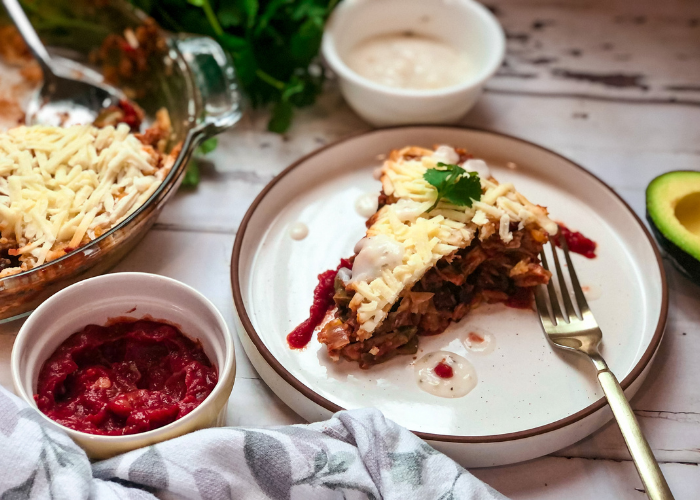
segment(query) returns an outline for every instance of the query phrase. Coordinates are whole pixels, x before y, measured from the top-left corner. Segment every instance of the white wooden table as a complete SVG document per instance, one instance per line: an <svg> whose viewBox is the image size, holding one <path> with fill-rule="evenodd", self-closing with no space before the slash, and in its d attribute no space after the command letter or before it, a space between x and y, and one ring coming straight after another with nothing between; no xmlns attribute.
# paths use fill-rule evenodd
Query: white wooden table
<svg viewBox="0 0 700 500"><path fill-rule="evenodd" d="M639 215L644 216L644 188L653 177L668 170L700 168L700 3L696 0L637 1L631 0L491 0L489 4L508 32L508 60L463 123L510 134L542 144L582 164L615 188ZM317 105L300 113L291 131L284 137L265 132L266 114L250 112L236 129L224 135L202 174L202 182L196 190L177 193L145 240L117 267L116 271L143 271L167 275L194 286L213 301L233 328L233 310L229 274L230 256L236 229L250 202L269 180L300 155L340 138L369 128L347 108L333 83ZM671 305L667 331L650 374L632 404L677 499L700 499L700 290L667 264ZM475 470L474 474L513 499L642 499L646 497L617 428L612 423L587 439L547 457L512 466ZM302 419L285 406L260 380L236 338L238 370L228 415L229 426L257 426L302 423ZM0 326L0 384L10 388L9 359L14 338L21 322Z"/></svg>

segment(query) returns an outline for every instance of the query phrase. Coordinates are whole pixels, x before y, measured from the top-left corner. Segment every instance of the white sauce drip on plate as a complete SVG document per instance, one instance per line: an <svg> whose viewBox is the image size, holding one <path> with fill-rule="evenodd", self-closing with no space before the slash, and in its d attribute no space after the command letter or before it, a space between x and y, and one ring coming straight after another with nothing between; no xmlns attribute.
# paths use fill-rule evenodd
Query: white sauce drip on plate
<svg viewBox="0 0 700 500"><path fill-rule="evenodd" d="M309 229L307 225L301 222L297 222L292 224L289 230L289 234L292 239L297 240L302 240L307 237L308 233L309 233Z"/></svg>
<svg viewBox="0 0 700 500"><path fill-rule="evenodd" d="M418 387L426 392L439 397L452 398L463 397L477 386L477 374L471 363L464 357L448 351L435 351L425 355L414 362L414 371ZM452 378L442 378L435 373L434 369L441 361L453 368L453 374Z"/></svg>
<svg viewBox="0 0 700 500"><path fill-rule="evenodd" d="M359 241L354 250L357 254L353 264L351 282L363 281L370 282L381 275L382 269L387 268L392 269L401 264L405 250L403 245L383 234L379 234Z"/></svg>
<svg viewBox="0 0 700 500"><path fill-rule="evenodd" d="M602 295L602 290L599 286L592 284L588 285L582 285L582 289L585 297L588 301L593 301L599 299Z"/></svg>
<svg viewBox="0 0 700 500"><path fill-rule="evenodd" d="M356 212L361 216L366 218L370 217L376 213L378 209L378 199L379 193L374 192L364 194L357 198L355 205Z"/></svg>
<svg viewBox="0 0 700 500"><path fill-rule="evenodd" d="M473 66L466 55L442 40L413 34L390 34L372 37L361 42L350 50L345 61L350 68L360 75L376 83L394 88L421 90L430 90L454 86L468 79L473 72Z"/></svg>
<svg viewBox="0 0 700 500"><path fill-rule="evenodd" d="M478 330L474 330L469 332L464 339L463 343L466 349L472 352L483 354L488 354L494 351L496 347L495 337L490 333Z"/></svg>

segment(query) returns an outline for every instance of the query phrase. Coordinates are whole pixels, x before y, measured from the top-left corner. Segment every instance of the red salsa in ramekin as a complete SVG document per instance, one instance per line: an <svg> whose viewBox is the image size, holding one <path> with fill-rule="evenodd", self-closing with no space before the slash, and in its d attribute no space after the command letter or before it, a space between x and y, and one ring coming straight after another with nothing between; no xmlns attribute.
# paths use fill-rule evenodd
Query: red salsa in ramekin
<svg viewBox="0 0 700 500"><path fill-rule="evenodd" d="M39 409L51 419L71 429L93 434L118 436L141 433L162 427L183 417L199 406L213 390L218 380L217 370L204 352L200 343L185 336L176 326L148 319L117 321L106 326L90 325L66 339L43 365L39 374L37 392L34 397Z"/></svg>

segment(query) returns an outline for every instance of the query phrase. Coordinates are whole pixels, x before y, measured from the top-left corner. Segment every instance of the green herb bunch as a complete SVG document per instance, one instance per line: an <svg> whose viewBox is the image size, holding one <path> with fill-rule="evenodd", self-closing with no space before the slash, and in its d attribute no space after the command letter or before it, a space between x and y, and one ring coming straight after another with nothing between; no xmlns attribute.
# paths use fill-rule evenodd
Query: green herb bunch
<svg viewBox="0 0 700 500"><path fill-rule="evenodd" d="M440 200L444 200L455 205L472 207L473 201L479 201L481 197L481 185L479 175L475 172L467 172L458 165L446 164L438 161L437 168L428 169L424 174L423 178L437 190L437 197L435 203L426 211L429 212L436 208Z"/></svg>
<svg viewBox="0 0 700 500"><path fill-rule="evenodd" d="M215 136L206 140L195 149L194 154L189 163L181 184L182 187L194 187L198 185L200 180L200 175L199 164L200 158L210 153L215 150L219 142Z"/></svg>
<svg viewBox="0 0 700 500"><path fill-rule="evenodd" d="M254 107L272 105L272 114L267 128L274 132L283 133L289 128L295 108L312 104L321 91L325 76L323 67L316 62L321 42L325 21L339 0L130 0L133 4L151 16L163 27L172 31L185 32L207 35L217 40L232 57L240 84Z"/></svg>

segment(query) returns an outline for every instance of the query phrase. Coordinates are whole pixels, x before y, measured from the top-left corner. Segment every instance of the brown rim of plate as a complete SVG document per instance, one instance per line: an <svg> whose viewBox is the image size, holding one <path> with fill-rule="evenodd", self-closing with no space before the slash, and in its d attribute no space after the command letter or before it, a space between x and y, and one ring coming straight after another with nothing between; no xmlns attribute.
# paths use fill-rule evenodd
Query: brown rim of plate
<svg viewBox="0 0 700 500"><path fill-rule="evenodd" d="M630 373L620 384L623 390L628 388L646 368L652 359L659 345L664 333L668 312L668 292L666 276L660 253L651 235L640 219L625 201L606 183L579 164L549 149L523 139L506 134L476 127L435 125L410 125L384 128L358 133L338 140L315 150L297 160L285 169L269 183L265 187L257 196L247 211L237 231L231 259L231 276L234 304L241 322L248 336L264 359L285 381L304 396L316 404L334 413L345 409L321 396L295 378L272 354L266 347L253 327L244 305L239 281L238 264L247 225L258 206L270 190L291 171L312 157L343 142L374 133L380 133L387 130L415 128L421 127L448 128L477 131L496 135L521 142L552 154L579 168L592 177L614 195L627 209L634 218L646 236L655 254L662 282L662 297L659 320L650 344ZM526 430L496 435L476 436L457 436L411 431L424 440L459 443L489 443L519 440L554 431L573 424L598 411L607 404L605 398L601 398L580 411L554 422Z"/></svg>

